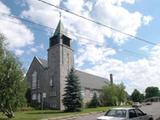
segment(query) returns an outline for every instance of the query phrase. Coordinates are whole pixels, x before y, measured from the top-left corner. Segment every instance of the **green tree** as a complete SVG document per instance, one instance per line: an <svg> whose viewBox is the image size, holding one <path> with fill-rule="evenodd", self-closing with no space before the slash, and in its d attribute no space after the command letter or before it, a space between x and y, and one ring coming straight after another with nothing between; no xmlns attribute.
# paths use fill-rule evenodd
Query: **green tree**
<svg viewBox="0 0 160 120"><path fill-rule="evenodd" d="M117 104L117 99L118 101L116 90L116 86L114 85L107 85L103 87L102 92L101 98L103 105L108 106L116 106Z"/></svg>
<svg viewBox="0 0 160 120"><path fill-rule="evenodd" d="M26 91L25 96L27 104L27 106L31 106L31 88L28 88Z"/></svg>
<svg viewBox="0 0 160 120"><path fill-rule="evenodd" d="M159 92L159 88L157 87L147 87L145 91L145 98L155 97L160 95Z"/></svg>
<svg viewBox="0 0 160 120"><path fill-rule="evenodd" d="M97 107L100 105L99 100L96 93L94 93L93 97L88 106L88 107L92 108L96 108Z"/></svg>
<svg viewBox="0 0 160 120"><path fill-rule="evenodd" d="M142 102L144 99L144 95L140 93L136 88L131 95L131 98L133 102Z"/></svg>
<svg viewBox="0 0 160 120"><path fill-rule="evenodd" d="M117 91L118 101L118 105L121 105L121 103L125 103L127 100L127 95L128 95L126 91L125 92L125 87L122 82L121 84L117 85Z"/></svg>
<svg viewBox="0 0 160 120"><path fill-rule="evenodd" d="M14 117L14 111L16 111L17 107L20 107L24 105L25 101L25 97L24 97L26 85L25 87L24 76L24 75L21 68L21 64L19 62L11 52L6 50L3 41L4 43L4 36L3 38L0 34L0 54L1 59L0 57L0 111L4 113L8 118L10 118Z"/></svg>
<svg viewBox="0 0 160 120"><path fill-rule="evenodd" d="M69 74L68 74L66 83L65 92L63 100L63 103L65 107L65 110L70 112L81 111L82 106L82 102L81 89L79 79L77 75L75 73L74 69L72 68Z"/></svg>
<svg viewBox="0 0 160 120"><path fill-rule="evenodd" d="M109 106L114 106L122 104L120 103L125 103L127 99L127 91L126 93L125 88L123 84L118 85L112 84L114 85L107 85L103 87L102 92L101 98L102 104L106 106L106 105Z"/></svg>

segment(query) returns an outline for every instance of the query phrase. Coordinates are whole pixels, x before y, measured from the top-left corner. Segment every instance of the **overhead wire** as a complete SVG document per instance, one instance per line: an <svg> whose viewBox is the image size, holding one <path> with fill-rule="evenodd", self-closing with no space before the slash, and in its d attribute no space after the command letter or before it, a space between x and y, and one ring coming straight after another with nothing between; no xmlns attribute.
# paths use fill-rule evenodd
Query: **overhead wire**
<svg viewBox="0 0 160 120"><path fill-rule="evenodd" d="M13 15L10 15L0 12L1 15L9 16L10 17L15 18L28 23L34 25L32 24L47 28L51 30L57 30L55 28L40 24L30 20L23 18ZM68 34L73 35L78 38L82 38L78 40L83 41L85 41L82 39L86 39L84 40L95 42L97 44L101 45L103 44L99 42L87 37L88 36L83 36L79 34L74 32L75 33L71 32L66 32L68 33L63 32L62 34ZM128 53L133 54L137 56L142 57L142 54L141 56L140 54L127 49L123 49L115 46L107 45L107 46L120 52L123 52L121 51ZM16 24L20 24L20 23L13 21L8 20L8 22L11 22ZM32 28L36 29L41 30L41 29L36 28L32 26ZM143 57L147 57L148 56L144 56L143 54Z"/></svg>
<svg viewBox="0 0 160 120"><path fill-rule="evenodd" d="M110 29L117 32L128 36L132 38L136 38L134 39L147 43L151 45L158 45L156 43L149 41L140 37L136 36L133 35L122 31L116 28L114 28L105 24L101 23L102 22L96 21L94 20L83 16L71 11L58 6L51 3L47 2L43 0L36 0L40 2L41 2L50 6L52 6L60 10L62 10L66 12L76 16L84 19L91 22L96 24Z"/></svg>

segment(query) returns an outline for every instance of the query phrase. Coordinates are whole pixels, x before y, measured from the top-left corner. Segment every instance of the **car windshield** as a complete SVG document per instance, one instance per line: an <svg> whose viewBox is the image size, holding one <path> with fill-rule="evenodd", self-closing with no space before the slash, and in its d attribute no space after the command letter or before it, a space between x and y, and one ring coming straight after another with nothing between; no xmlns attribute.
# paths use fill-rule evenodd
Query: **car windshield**
<svg viewBox="0 0 160 120"><path fill-rule="evenodd" d="M110 110L104 115L107 116L117 117L121 117L125 118L126 116L126 110Z"/></svg>

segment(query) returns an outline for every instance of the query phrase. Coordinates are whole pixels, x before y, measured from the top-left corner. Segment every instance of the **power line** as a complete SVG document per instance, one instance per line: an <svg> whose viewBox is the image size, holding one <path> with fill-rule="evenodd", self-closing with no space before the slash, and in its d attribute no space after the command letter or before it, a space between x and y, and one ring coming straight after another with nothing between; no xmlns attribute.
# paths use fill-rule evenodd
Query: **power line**
<svg viewBox="0 0 160 120"><path fill-rule="evenodd" d="M23 18L17 17L19 16L10 15L3 13L0 12L1 15L3 15L7 16L21 20L30 24L38 25L39 26L48 28L52 30L56 30L57 29L44 25L40 24L30 20ZM80 38L82 38L78 40L83 41L82 39L83 39L94 42L97 44L97 43L100 44L100 42L96 41L85 36L79 35L81 34L71 32L69 33L62 32L62 34L73 34L77 37ZM132 54L133 54L140 57L141 55L137 53L127 49L121 49L121 51L119 50L120 48L119 47L107 45L109 47L113 49L117 49L115 50L122 52L120 51L126 52ZM19 23L14 21L8 20L6 21L11 22L15 24L19 24L22 25ZM32 28L35 28L35 27L32 26ZM42 30L37 28L35 29ZM142 55L145 57L148 57L146 56ZM3 20L5 19L0 19Z"/></svg>
<svg viewBox="0 0 160 120"><path fill-rule="evenodd" d="M83 16L69 10L65 9L61 7L59 7L55 5L50 3L43 0L37 0L48 5L52 6L56 8L64 11L76 16L82 18L86 20L94 23L104 27L108 28L112 30L120 33L131 37L143 42L153 45L156 45L156 43L152 42L149 41L137 36L132 35L128 33L126 33L118 29L112 27L104 24L102 23L89 18L87 18Z"/></svg>
<svg viewBox="0 0 160 120"><path fill-rule="evenodd" d="M20 25L21 24L12 20L6 20L2 18L0 18L0 20L7 22L9 22ZM39 29L33 26L29 25L29 27L42 32L43 31L44 32L46 30Z"/></svg>
<svg viewBox="0 0 160 120"><path fill-rule="evenodd" d="M18 17L19 16L9 15L5 13L0 12L1 15L9 16L9 17L15 18L23 21L28 23L27 23L34 24L34 25L37 25L43 27L44 27L52 30L57 30L55 28L44 25L35 22L24 18ZM86 36L81 35L77 33L70 32L70 34L74 34L75 36L83 39L90 40L90 41L93 41L93 42L100 43L94 40L87 38ZM10 22L12 22L12 23L20 24L13 21L10 21ZM69 32L64 34L68 34ZM9 20L8 20L9 21ZM33 28L33 27L32 27Z"/></svg>

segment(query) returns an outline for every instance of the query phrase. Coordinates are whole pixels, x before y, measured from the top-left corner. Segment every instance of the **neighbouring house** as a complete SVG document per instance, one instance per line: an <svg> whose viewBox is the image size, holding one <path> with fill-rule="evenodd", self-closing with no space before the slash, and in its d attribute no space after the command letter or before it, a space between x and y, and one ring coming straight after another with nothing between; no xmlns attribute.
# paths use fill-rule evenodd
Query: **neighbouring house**
<svg viewBox="0 0 160 120"><path fill-rule="evenodd" d="M31 98L32 104L36 105L36 103L43 106L44 107L63 110L64 108L62 101L63 97L66 78L67 75L71 68L74 67L74 60L73 55L74 53L71 47L71 38L68 37L65 33L64 28L60 20L56 29L52 37L50 38L49 43L48 56L48 60L42 59L43 58L34 57L32 62L26 75L26 78L30 88L31 88ZM82 90L83 101L84 103L88 102L92 99L94 92L96 92L98 96L102 88L105 84L109 84L109 80L105 78L100 77L77 70L75 70L76 73L80 80L80 82Z"/></svg>

